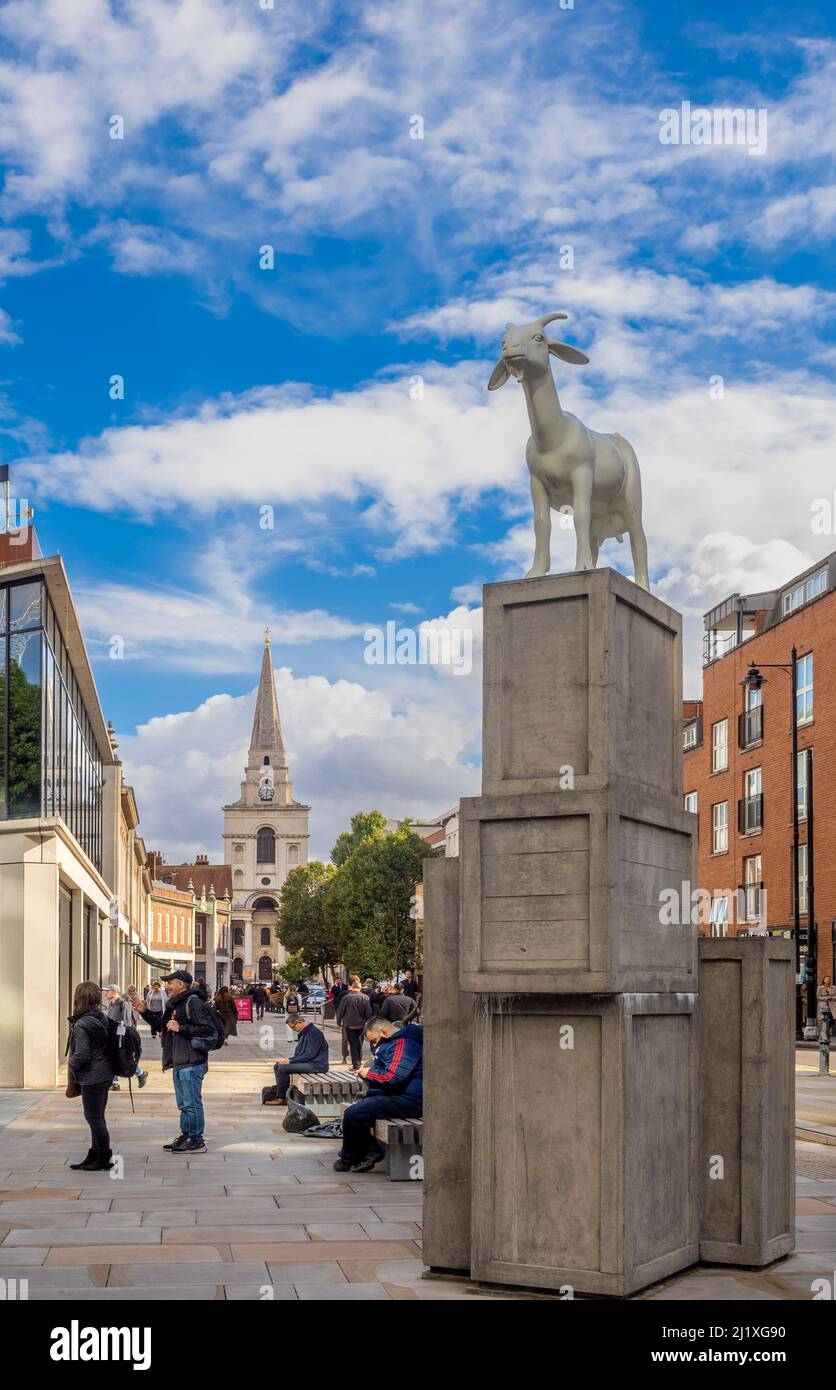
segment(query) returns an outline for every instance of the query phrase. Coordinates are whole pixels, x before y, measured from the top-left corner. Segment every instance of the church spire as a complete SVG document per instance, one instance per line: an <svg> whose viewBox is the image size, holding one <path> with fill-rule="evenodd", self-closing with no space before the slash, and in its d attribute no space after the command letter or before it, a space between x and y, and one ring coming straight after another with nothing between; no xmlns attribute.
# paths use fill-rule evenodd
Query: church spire
<svg viewBox="0 0 836 1390"><path fill-rule="evenodd" d="M265 628L265 641L249 753L249 765L254 766L262 763L267 755L273 768L283 768L287 766L276 692L270 642L269 628Z"/></svg>

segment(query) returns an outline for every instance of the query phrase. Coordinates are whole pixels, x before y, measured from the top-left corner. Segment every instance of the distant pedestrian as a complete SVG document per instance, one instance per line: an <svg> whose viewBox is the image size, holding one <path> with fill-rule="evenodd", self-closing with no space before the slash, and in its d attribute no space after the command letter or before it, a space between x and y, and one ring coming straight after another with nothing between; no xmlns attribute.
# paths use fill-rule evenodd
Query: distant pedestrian
<svg viewBox="0 0 836 1390"><path fill-rule="evenodd" d="M359 978L351 975L348 984L348 990L341 1000L336 1013L336 1021L338 1025L345 1025L346 1032L353 1070L358 1070L361 1064L362 1056L363 1031L366 1024L372 1016L372 1009L368 998L361 990Z"/></svg>
<svg viewBox="0 0 836 1390"><path fill-rule="evenodd" d="M216 1030L210 1010L198 991L194 990L192 975L181 969L161 978L167 987L167 1004L163 1021L162 1044L162 1071L172 1070L176 1103L180 1113L180 1136L162 1147L167 1151L188 1155L205 1152L204 1113L202 1098L202 1084L208 1070L208 1052L200 1043L202 1039L215 1040Z"/></svg>
<svg viewBox="0 0 836 1390"><path fill-rule="evenodd" d="M401 1024L412 1011L414 1006L412 1001L403 993L399 986L389 985L384 988L378 1011L378 1016L390 1022Z"/></svg>
<svg viewBox="0 0 836 1390"><path fill-rule="evenodd" d="M166 997L158 980L153 980L145 1000L146 1008L143 1015L150 1026L152 1038L160 1035L162 1027L162 1019L166 1004Z"/></svg>
<svg viewBox="0 0 836 1390"><path fill-rule="evenodd" d="M256 1013L256 1019L263 1019L266 1000L266 993L263 986L260 984L254 989L253 996L254 1005Z"/></svg>
<svg viewBox="0 0 836 1390"><path fill-rule="evenodd" d="M230 1036L237 1036L237 1030L238 1014L234 999L227 987L223 986L216 991L214 998L214 1006L223 1019L226 1026L226 1037L225 1046Z"/></svg>
<svg viewBox="0 0 836 1390"><path fill-rule="evenodd" d="M817 989L817 1020L820 1028L824 1021L829 1034L833 1020L836 1015L836 989L833 985L830 976L826 974Z"/></svg>
<svg viewBox="0 0 836 1390"><path fill-rule="evenodd" d="M418 986L414 971L411 967L407 967L404 973L404 980L402 986L404 995L408 998L414 1000L418 994Z"/></svg>
<svg viewBox="0 0 836 1390"><path fill-rule="evenodd" d="M88 981L77 985L74 994L68 1049L68 1070L70 1078L80 1089L84 1116L90 1129L90 1147L85 1158L69 1165L73 1170L104 1171L112 1167L112 1157L109 1133L104 1117L113 1074L109 1053L109 1024L101 1008L102 994L98 984Z"/></svg>
<svg viewBox="0 0 836 1390"><path fill-rule="evenodd" d="M133 1001L126 995L122 995L117 985L111 983L104 987L104 1005L107 1018L134 1028L137 1022L137 1015L142 1015L147 1007L134 994ZM138 1063L135 1073L140 1090L146 1084L148 1075ZM121 1090L118 1077L114 1075L111 1080L111 1090L116 1091Z"/></svg>

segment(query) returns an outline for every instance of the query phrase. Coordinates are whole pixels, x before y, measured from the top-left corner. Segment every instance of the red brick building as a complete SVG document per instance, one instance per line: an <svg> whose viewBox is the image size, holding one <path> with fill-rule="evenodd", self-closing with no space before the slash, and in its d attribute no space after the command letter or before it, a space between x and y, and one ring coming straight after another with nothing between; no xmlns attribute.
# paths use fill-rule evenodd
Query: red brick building
<svg viewBox="0 0 836 1390"><path fill-rule="evenodd" d="M684 702L684 785L686 806L698 813L699 887L711 895L700 927L706 934L725 935L741 931L790 930L794 920L793 875L792 688L790 672L769 667L791 664L792 647L797 648L800 849L799 862L799 900L802 943L809 925L810 873L813 869L817 984L825 974L833 976L836 923L836 618L836 557L835 553L773 592L731 596L705 615L703 700ZM806 789L806 749L813 749L813 854L809 854L810 801ZM743 683L751 663L759 667L764 678L761 691L750 691Z"/></svg>

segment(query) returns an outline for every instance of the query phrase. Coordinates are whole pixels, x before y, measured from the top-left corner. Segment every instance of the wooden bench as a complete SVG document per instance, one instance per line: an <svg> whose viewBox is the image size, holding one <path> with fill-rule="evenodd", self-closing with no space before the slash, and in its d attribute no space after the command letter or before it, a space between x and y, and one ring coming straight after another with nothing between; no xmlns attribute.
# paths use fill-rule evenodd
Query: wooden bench
<svg viewBox="0 0 836 1390"><path fill-rule="evenodd" d="M387 1178L393 1181L415 1181L423 1176L422 1162L415 1163L414 1159L421 1157L423 1119L382 1119L375 1122L374 1136L386 1149L385 1169Z"/></svg>
<svg viewBox="0 0 836 1390"><path fill-rule="evenodd" d="M326 1073L293 1073L288 1095L293 1099L307 1106L322 1118L336 1118L342 1113L340 1108L359 1099L366 1091L365 1083L348 1069L335 1068Z"/></svg>

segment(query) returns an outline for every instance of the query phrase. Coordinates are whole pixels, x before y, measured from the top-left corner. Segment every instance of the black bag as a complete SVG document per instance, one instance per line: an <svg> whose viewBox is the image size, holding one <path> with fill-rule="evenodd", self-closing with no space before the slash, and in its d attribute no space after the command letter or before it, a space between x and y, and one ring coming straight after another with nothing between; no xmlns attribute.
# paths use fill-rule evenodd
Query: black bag
<svg viewBox="0 0 836 1390"><path fill-rule="evenodd" d="M115 1076L132 1077L136 1072L142 1052L142 1043L137 1029L133 1026L117 1020L108 1018L108 1059Z"/></svg>
<svg viewBox="0 0 836 1390"><path fill-rule="evenodd" d="M261 1097L261 1102L263 1106L270 1100L278 1099L278 1088L275 1086L266 1086L262 1088Z"/></svg>
<svg viewBox="0 0 836 1390"><path fill-rule="evenodd" d="M202 1001L210 1016L215 1032L213 1037L193 1037L189 1039L191 1045L197 1052L208 1052L222 1048L226 1040L227 1028L225 1019L215 1007L207 1001ZM192 996L190 994L186 1001L186 1016L189 1017L189 1004Z"/></svg>
<svg viewBox="0 0 836 1390"><path fill-rule="evenodd" d="M302 1133L309 1128L320 1123L319 1117L309 1108L291 1099L287 1101L287 1113L283 1121L283 1128L286 1132L297 1133Z"/></svg>

